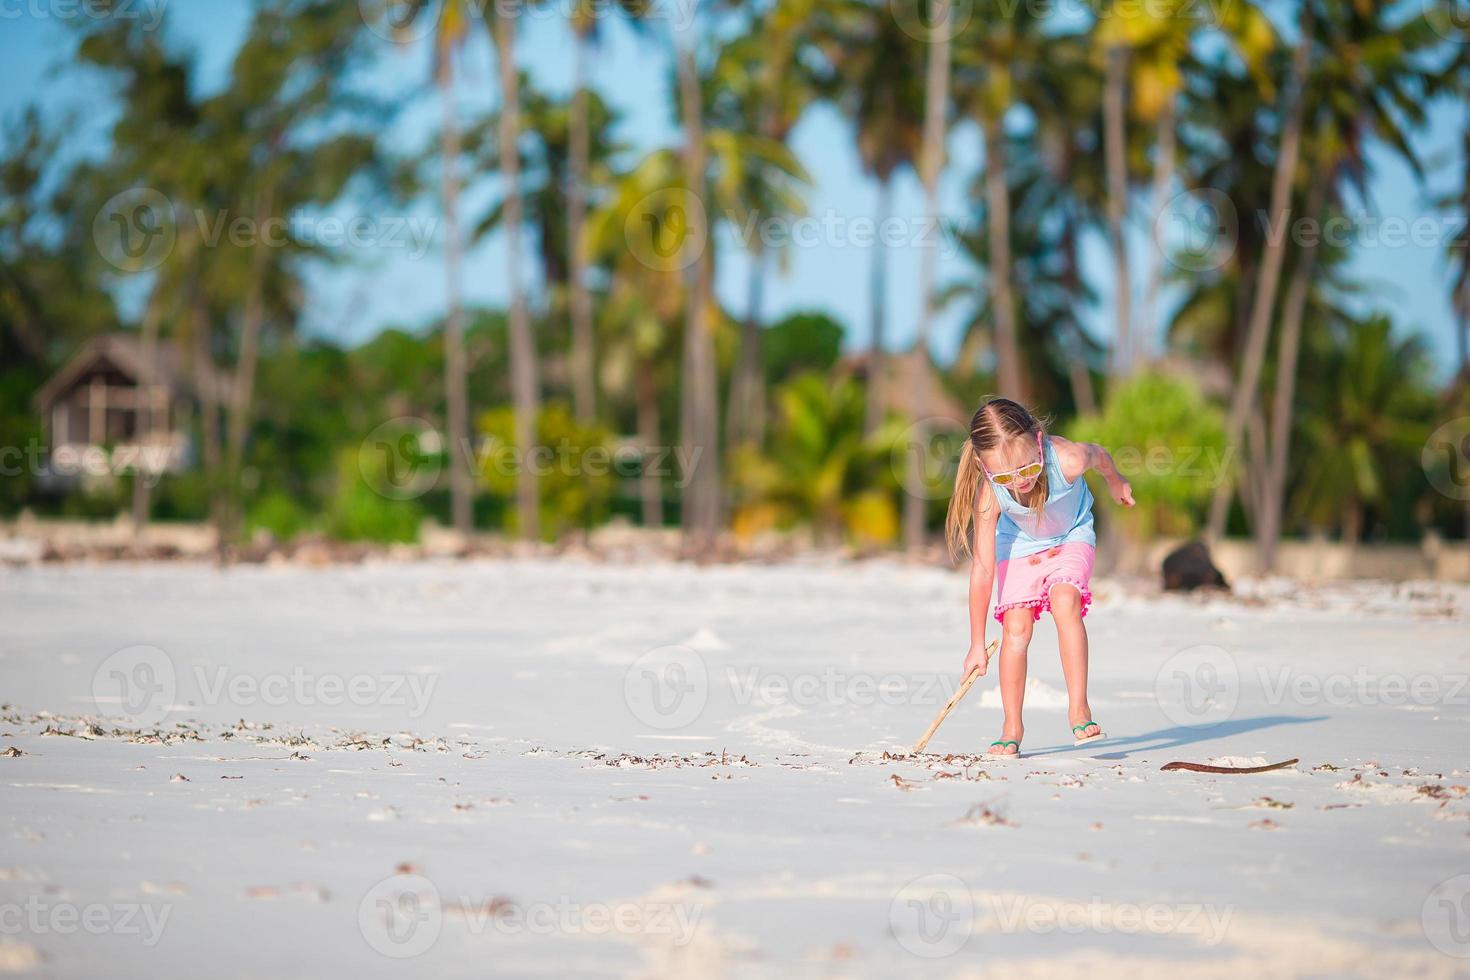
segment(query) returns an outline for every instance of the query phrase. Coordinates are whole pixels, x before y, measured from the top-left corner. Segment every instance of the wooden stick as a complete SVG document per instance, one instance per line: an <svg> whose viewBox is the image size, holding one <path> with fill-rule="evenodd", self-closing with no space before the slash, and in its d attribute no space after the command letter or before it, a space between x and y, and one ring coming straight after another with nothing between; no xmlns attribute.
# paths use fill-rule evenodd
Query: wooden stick
<svg viewBox="0 0 1470 980"><path fill-rule="evenodd" d="M979 667L973 669L965 678L946 704L942 707L926 731L913 747L913 754L921 753L946 717L965 695L980 676ZM1000 640L993 640L986 648L987 657L993 656Z"/></svg>
<svg viewBox="0 0 1470 980"><path fill-rule="evenodd" d="M1286 761L1262 766L1244 767L1227 767L1188 762L1171 762L1161 767L1161 771L1188 771L1215 774L1245 774L1258 773L1288 768L1298 763L1299 759L1294 758Z"/></svg>

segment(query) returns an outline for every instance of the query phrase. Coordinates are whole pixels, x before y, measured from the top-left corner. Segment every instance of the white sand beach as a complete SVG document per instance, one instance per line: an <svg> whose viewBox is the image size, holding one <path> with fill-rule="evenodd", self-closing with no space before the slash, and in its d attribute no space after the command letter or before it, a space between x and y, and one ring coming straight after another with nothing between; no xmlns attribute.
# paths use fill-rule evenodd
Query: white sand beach
<svg viewBox="0 0 1470 980"><path fill-rule="evenodd" d="M1167 597L1126 582L1098 582L1091 614L1092 706L1109 739L1073 748L1051 620L1036 630L1022 759L980 759L1001 725L995 674L981 680L920 757L906 752L953 689L966 642L963 574L891 563L636 567L530 560L326 568L82 565L0 569L0 786L0 971L59 977L903 976L1110 977L1467 976L1470 963L1470 588L1442 585L1244 583L1235 596ZM1159 771L1172 760L1250 765L1297 758L1295 768L1245 776Z"/></svg>

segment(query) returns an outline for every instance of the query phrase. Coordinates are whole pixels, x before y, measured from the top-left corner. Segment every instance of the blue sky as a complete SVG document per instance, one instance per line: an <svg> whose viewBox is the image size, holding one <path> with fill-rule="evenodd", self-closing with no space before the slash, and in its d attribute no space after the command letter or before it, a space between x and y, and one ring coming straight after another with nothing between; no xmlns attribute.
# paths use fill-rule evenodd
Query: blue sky
<svg viewBox="0 0 1470 980"><path fill-rule="evenodd" d="M1375 179L1363 213L1390 231L1361 237L1350 267L1363 286L1362 307L1390 310L1401 327L1422 333L1446 376L1455 351L1446 266L1439 245L1393 236L1391 229L1426 217L1425 195L1407 168L1375 148ZM34 101L50 113L77 113L76 145L94 150L103 146L110 119L105 79L63 70L74 45L74 32L56 15L83 5L61 0L0 0L0 115L9 118ZM361 341L387 325L422 326L443 312L444 290L440 253L435 247L416 260L400 249L373 250L351 265L314 274L305 329L346 342ZM868 250L835 235L817 244L790 248L786 270L767 288L767 318L798 310L825 310L847 326L849 346L860 347L868 341ZM639 37L613 22L592 71L592 82L626 117L622 138L640 153L678 140L670 115L665 41ZM793 147L816 182L807 199L811 216L850 229L852 221L875 218L877 187L861 173L848 125L830 108L812 111L793 134ZM222 85L249 17L247 0L131 0L141 15L164 8L169 41L194 51L205 86ZM426 94L427 52L422 44L400 48L385 41L379 71L382 88L413 101L389 137L397 149L417 149L431 136L438 108ZM538 86L560 94L570 89L570 36L559 18L534 18L522 36L519 55ZM919 246L891 248L887 316L890 347L911 343L919 310ZM1458 133L1465 124L1466 107L1440 104L1418 145L1431 166L1431 188L1448 190L1467 169L1458 152ZM951 132L940 199L946 220L968 220L967 189L984 157L977 128L965 124ZM501 246L493 236L468 256L465 282L470 301L499 306L504 300ZM462 109L474 115L493 104L496 78L487 45L478 41L468 48L462 64ZM1085 320L1100 338L1111 334L1109 256L1102 239L1093 239L1084 250L1084 268L1102 296ZM738 315L745 307L746 266L739 248L729 239L722 248L717 287L722 301ZM923 218L923 202L917 178L906 170L897 180L892 213L916 224ZM935 353L948 355L958 342L963 310L951 309L934 326ZM1132 235L1135 274L1142 282L1150 241L1141 206ZM942 250L938 268L941 284L976 276L974 268ZM468 195L467 206L482 205L494 188L482 185ZM1431 226L1440 237L1453 229L1442 220ZM428 220L435 214L427 202L417 215Z"/></svg>

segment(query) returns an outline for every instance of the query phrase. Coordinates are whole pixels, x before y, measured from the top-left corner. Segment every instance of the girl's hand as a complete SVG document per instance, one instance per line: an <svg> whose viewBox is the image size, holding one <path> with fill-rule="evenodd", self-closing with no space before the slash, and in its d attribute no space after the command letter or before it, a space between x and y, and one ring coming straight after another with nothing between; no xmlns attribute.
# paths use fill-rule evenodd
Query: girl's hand
<svg viewBox="0 0 1470 980"><path fill-rule="evenodd" d="M981 640L972 644L968 652L962 667L961 679L967 678L973 670L978 669L980 675L984 676L988 669L989 657L985 643Z"/></svg>
<svg viewBox="0 0 1470 980"><path fill-rule="evenodd" d="M1122 506L1131 508L1135 505L1130 484L1125 478L1118 476L1108 484L1114 501Z"/></svg>

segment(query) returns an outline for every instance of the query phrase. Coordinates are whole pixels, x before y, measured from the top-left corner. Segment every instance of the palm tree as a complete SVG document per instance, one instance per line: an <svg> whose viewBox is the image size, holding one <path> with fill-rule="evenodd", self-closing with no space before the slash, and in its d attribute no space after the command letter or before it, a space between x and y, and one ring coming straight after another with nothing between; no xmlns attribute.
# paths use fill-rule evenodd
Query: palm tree
<svg viewBox="0 0 1470 980"><path fill-rule="evenodd" d="M1169 3L1144 5L1135 21L1136 31L1133 38L1135 95L1132 108L1142 121L1153 123L1155 130L1155 153L1149 229L1157 233L1175 182L1177 130L1180 96L1188 74L1196 69L1192 50L1198 35L1205 29L1206 22L1194 16L1187 0L1173 0ZM1256 3L1240 2L1217 8L1213 30L1244 63L1249 75L1269 98L1273 86L1265 65L1268 56L1279 47L1273 27ZM1162 334L1157 310L1163 283L1164 253L1160 244L1151 250L1142 317L1131 334L1135 349L1127 354L1131 363L1145 345Z"/></svg>
<svg viewBox="0 0 1470 980"><path fill-rule="evenodd" d="M795 0L774 6L754 16L745 34L723 47L707 81L710 123L733 132L744 132L782 148L806 109L818 96L823 80L816 76L803 56L813 43L812 24L818 0ZM727 439L732 447L760 445L764 437L766 410L765 371L762 350L762 308L767 279L777 256L762 238L760 224L772 218L802 213L799 189L791 186L782 167L764 167L747 171L747 186L738 195L737 206L749 201L754 207L740 212L741 233L749 258L747 301L727 405Z"/></svg>
<svg viewBox="0 0 1470 980"><path fill-rule="evenodd" d="M1105 84L1102 103L1107 194L1106 201L1108 238L1113 261L1113 291L1115 328L1112 373L1120 378L1131 370L1132 280L1124 224L1128 208L1128 184L1126 115L1131 33L1135 30L1136 18L1120 16L1114 10L1111 15L1099 19L1098 33L1105 60Z"/></svg>
<svg viewBox="0 0 1470 980"><path fill-rule="evenodd" d="M520 106L519 79L515 54L516 33L520 10L512 4L508 10L491 5L496 15L483 17L496 54L501 100L499 144L501 178L504 185L507 284L510 296L509 334L510 338L512 400L515 413L515 441L523 459L517 469L517 498L518 530L524 540L535 540L540 537L537 477L534 468L527 464L536 440L536 428L540 407L540 391L538 362L521 276L524 207L519 174Z"/></svg>
<svg viewBox="0 0 1470 980"><path fill-rule="evenodd" d="M579 422L590 423L596 417L595 344L592 300L586 280L588 259L585 228L589 171L589 92L586 80L591 51L596 42L601 19L598 9L588 0L576 4L571 13L571 24L575 39L573 60L573 88L569 129L570 171L567 180L567 231L569 247L569 302L572 330L571 370L574 407ZM638 24L650 7L649 0L617 0L613 9L623 12L632 23Z"/></svg>
<svg viewBox="0 0 1470 980"><path fill-rule="evenodd" d="M924 193L926 228L937 228L939 220L938 182L944 159L951 71L951 45L952 15L950 0L931 0L932 32L928 40L925 86L924 122L918 169ZM919 283L920 305L913 361L917 375L907 380L908 417L914 421L916 441L919 446L927 445L927 424L920 408L927 400L930 330L936 307L935 272L935 249L928 248L921 250ZM926 498L913 490L920 485L922 463L919 453L911 448L906 454L906 492L903 499L903 540L905 549L913 553L923 546L925 534Z"/></svg>
<svg viewBox="0 0 1470 980"><path fill-rule="evenodd" d="M1346 323L1321 354L1309 380L1308 397L1318 408L1303 419L1303 438L1306 444L1294 508L1315 524L1338 524L1344 543L1354 544L1362 537L1368 511L1375 508L1383 518L1395 483L1421 478L1416 464L1431 427L1434 402L1424 382L1428 366L1422 343L1416 338L1398 339L1387 316L1376 315L1365 321Z"/></svg>
<svg viewBox="0 0 1470 980"><path fill-rule="evenodd" d="M174 213L153 215L155 220L178 224L177 217L198 201L204 155L189 150L202 142L197 138L204 122L202 106L193 98L190 63L169 57L157 35L142 31L136 21L105 21L85 38L78 52L81 60L121 77L122 112L112 134L114 150L109 169L110 180L125 179L163 193ZM166 308L177 301L179 285L193 267L195 248L191 225L184 221L182 240L154 274L140 326L141 369L138 387L147 394L152 392L157 365L157 346ZM134 533L141 536L150 516L151 480L140 464L133 478L131 514ZM154 431L153 399L145 396L136 421L141 441Z"/></svg>
<svg viewBox="0 0 1470 980"><path fill-rule="evenodd" d="M841 0L825 12L819 43L841 84L839 104L856 126L858 152L865 173L878 184L877 221L881 229L891 214L892 181L897 171L917 158L922 142L924 72L916 40L888 9L858 0ZM870 277L870 346L868 354L866 432L871 435L882 421L886 402L882 389L885 325L887 255L880 236L873 246Z"/></svg>
<svg viewBox="0 0 1470 980"><path fill-rule="evenodd" d="M1306 103L1312 107L1305 127L1304 152L1307 189L1303 220L1318 220L1325 205L1343 209L1345 186L1366 200L1371 169L1365 147L1370 137L1396 152L1422 181L1423 169L1410 141L1408 129L1424 125L1431 74L1420 61L1425 50L1439 48L1439 39L1424 21L1413 19L1396 26L1380 8L1325 4L1318 15L1318 44L1323 50L1308 81ZM1255 521L1259 562L1263 572L1272 569L1282 524L1303 318L1321 244L1318 236L1304 236L1284 300L1275 369L1275 383L1265 456L1257 461L1260 508Z"/></svg>
<svg viewBox="0 0 1470 980"><path fill-rule="evenodd" d="M1226 422L1226 447L1239 445L1255 400L1265 357L1271 319L1289 235L1285 234L1285 223L1299 155L1303 123L1306 79L1309 70L1313 33L1312 5L1303 6L1299 38L1295 47L1285 92L1284 117L1273 175L1268 220L1268 226L1278 232L1267 240L1254 292L1240 373L1233 390ZM1216 489L1210 508L1208 533L1211 540L1218 540L1223 534L1232 492L1232 481L1222 480Z"/></svg>

